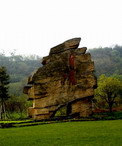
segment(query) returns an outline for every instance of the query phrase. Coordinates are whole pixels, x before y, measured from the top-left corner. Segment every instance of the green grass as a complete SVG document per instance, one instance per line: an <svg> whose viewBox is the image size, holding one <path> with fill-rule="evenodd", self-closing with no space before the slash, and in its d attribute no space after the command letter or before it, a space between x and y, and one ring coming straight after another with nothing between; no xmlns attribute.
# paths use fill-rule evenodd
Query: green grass
<svg viewBox="0 0 122 146"><path fill-rule="evenodd" d="M122 144L122 120L113 120L111 121L96 121L76 122L70 122L47 124L43 125L26 127L16 128L10 128L0 129L0 146L50 146L121 146Z"/></svg>

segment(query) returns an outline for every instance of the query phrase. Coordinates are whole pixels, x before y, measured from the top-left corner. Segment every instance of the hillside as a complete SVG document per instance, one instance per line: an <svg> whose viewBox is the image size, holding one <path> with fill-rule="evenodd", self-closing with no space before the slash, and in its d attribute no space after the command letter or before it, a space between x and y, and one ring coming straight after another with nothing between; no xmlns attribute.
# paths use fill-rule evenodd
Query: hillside
<svg viewBox="0 0 122 146"><path fill-rule="evenodd" d="M41 66L41 57L35 55L31 56L23 56L19 55L5 56L4 54L0 54L0 66L5 66L10 77L10 82L12 83L19 82L26 78L27 77L34 71L39 67Z"/></svg>
<svg viewBox="0 0 122 146"><path fill-rule="evenodd" d="M108 48L110 47L102 48L98 48L90 49L89 52L90 52L92 56L92 60L94 60L95 64L96 75L98 76L102 74L104 74L108 76L117 74L118 75L122 75L122 46L119 46L117 45L113 48Z"/></svg>

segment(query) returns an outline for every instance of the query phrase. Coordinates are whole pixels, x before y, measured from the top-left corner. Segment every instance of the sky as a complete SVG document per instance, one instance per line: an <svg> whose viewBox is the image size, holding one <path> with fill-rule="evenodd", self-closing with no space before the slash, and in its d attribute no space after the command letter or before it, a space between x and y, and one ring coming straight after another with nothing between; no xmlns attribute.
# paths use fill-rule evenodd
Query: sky
<svg viewBox="0 0 122 146"><path fill-rule="evenodd" d="M87 47L88 49L92 48L101 47L109 47L113 46L117 44L122 46L122 0L0 0L0 52L4 52L8 54L14 51L18 54L27 55L34 54L38 55L42 57L48 55L51 48L69 39L77 37L81 37L81 42L79 47Z"/></svg>

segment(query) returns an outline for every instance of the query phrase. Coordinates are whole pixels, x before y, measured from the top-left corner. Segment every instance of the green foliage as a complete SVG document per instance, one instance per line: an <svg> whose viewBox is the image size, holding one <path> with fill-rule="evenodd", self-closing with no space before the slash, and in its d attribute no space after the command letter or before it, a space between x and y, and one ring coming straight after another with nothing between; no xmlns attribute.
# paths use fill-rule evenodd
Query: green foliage
<svg viewBox="0 0 122 146"><path fill-rule="evenodd" d="M24 80L24 81L12 83L9 84L9 94L12 96L21 96L23 93L23 88L26 83L26 80Z"/></svg>
<svg viewBox="0 0 122 146"><path fill-rule="evenodd" d="M121 81L122 81L122 75L119 75L115 74L111 76L114 78L116 78Z"/></svg>
<svg viewBox="0 0 122 146"><path fill-rule="evenodd" d="M26 127L18 128L0 129L0 145L3 146L10 146L15 145L20 146L24 145L27 146L31 145L40 146L40 145L45 146L82 146L80 145L85 146L85 145L90 146L103 146L107 145L120 146L122 143L122 133L121 135L122 127L122 120L115 120L111 121L101 121L73 122L58 123L52 124L47 124L43 125Z"/></svg>
<svg viewBox="0 0 122 146"><path fill-rule="evenodd" d="M116 45L116 46L113 47L115 48L108 47L102 48L98 48L90 49L89 52L90 52L95 63L95 65L96 75L98 76L102 74L105 74L106 76L110 76L114 74L122 75L122 46L120 46Z"/></svg>
<svg viewBox="0 0 122 146"><path fill-rule="evenodd" d="M31 73L39 67L41 66L41 61L40 63L41 58L35 55L31 56L26 56L16 55L12 54L12 56L5 56L4 54L0 54L0 66L5 66L7 69L8 73L10 76L10 80L11 84L13 82L19 82L30 75Z"/></svg>
<svg viewBox="0 0 122 146"><path fill-rule="evenodd" d="M105 102L108 104L109 110L111 113L112 111L113 105L118 101L116 100L122 96L122 81L119 80L119 79L112 77L106 77L105 75L101 75L98 80L98 88L96 90L95 95L97 99L101 99L100 98Z"/></svg>
<svg viewBox="0 0 122 146"><path fill-rule="evenodd" d="M0 67L0 100L4 100L9 98L8 93L8 88L9 80L9 76L6 71L6 68L4 67Z"/></svg>
<svg viewBox="0 0 122 146"><path fill-rule="evenodd" d="M107 112L96 113L92 116L96 119L101 120L113 120L122 119L122 111L118 111L120 112L111 112L113 113Z"/></svg>
<svg viewBox="0 0 122 146"><path fill-rule="evenodd" d="M6 117L6 108L5 103L8 98L9 98L8 91L9 77L9 76L6 71L6 68L4 67L0 67L0 119L5 119Z"/></svg>
<svg viewBox="0 0 122 146"><path fill-rule="evenodd" d="M68 107L64 106L58 110L55 114L55 117L62 116L66 116L67 114L67 108Z"/></svg>
<svg viewBox="0 0 122 146"><path fill-rule="evenodd" d="M25 95L23 95L19 97L13 96L6 102L6 109L8 116L9 121L11 118L11 120L18 119L27 118L27 110L28 106L31 106L29 101L28 103L27 101L27 96Z"/></svg>

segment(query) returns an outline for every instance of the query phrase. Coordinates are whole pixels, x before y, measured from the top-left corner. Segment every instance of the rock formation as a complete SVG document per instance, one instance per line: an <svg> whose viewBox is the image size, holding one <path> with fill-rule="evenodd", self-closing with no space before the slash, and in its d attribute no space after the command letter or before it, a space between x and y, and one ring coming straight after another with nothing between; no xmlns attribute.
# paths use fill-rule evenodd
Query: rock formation
<svg viewBox="0 0 122 146"><path fill-rule="evenodd" d="M94 95L94 90L96 87L96 78L93 73L94 71L94 63L91 59L91 55L88 53L86 53L86 47L78 48L81 38L75 38L67 41L55 47L51 48L49 55L49 56L43 58L42 62L43 66L38 69L37 72L32 75L28 78L28 85L24 87L24 93L29 95L29 99L33 101L33 107L28 108L28 115L34 119L38 120L43 119L48 119L54 116L57 110L59 110L61 107L66 106L67 108L67 115L73 116L86 117L90 116L92 113L92 99Z"/></svg>

